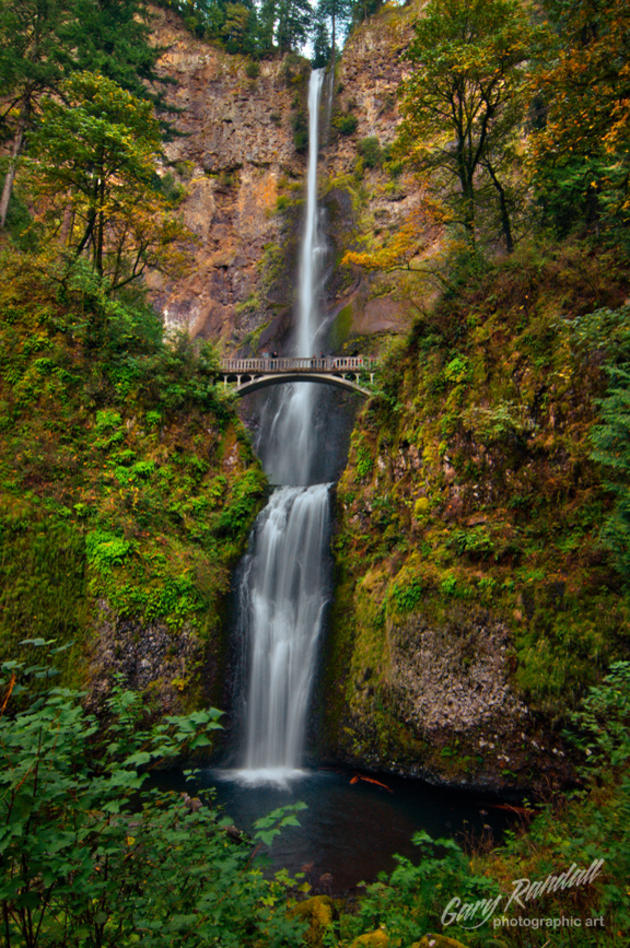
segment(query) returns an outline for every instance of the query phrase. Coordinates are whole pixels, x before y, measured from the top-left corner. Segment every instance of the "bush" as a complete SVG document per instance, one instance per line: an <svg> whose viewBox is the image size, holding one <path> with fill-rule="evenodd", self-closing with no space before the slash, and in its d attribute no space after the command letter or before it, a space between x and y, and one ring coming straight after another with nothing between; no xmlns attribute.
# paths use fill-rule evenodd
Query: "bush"
<svg viewBox="0 0 630 948"><path fill-rule="evenodd" d="M360 140L357 144L357 152L363 159L365 167L372 168L379 166L382 159L382 152L378 138L374 135Z"/></svg>
<svg viewBox="0 0 630 948"><path fill-rule="evenodd" d="M195 801L185 794L147 789L147 767L209 747L221 713L215 709L169 718L147 730L141 725L141 696L116 686L108 702L107 728L99 732L96 719L84 710L79 693L50 687L51 667L34 665L27 671L16 661L3 663L0 673L0 825L0 908L7 945L29 948L62 945L118 946L136 944L151 948L182 944L197 948L211 944L231 948L253 943L288 948L300 944L304 923L286 913L287 878L264 879L253 851L256 842L267 846L282 826L298 823L294 812L302 805L276 811L258 822L255 839L236 841L226 832L231 821L215 809L208 794Z"/></svg>
<svg viewBox="0 0 630 948"><path fill-rule="evenodd" d="M294 136L294 146L297 152L303 152L307 150L308 146L308 125L305 113L301 109L292 116L292 124Z"/></svg>
<svg viewBox="0 0 630 948"><path fill-rule="evenodd" d="M260 68L259 64L255 61L249 61L246 66L245 70L247 77L253 80L259 76L260 72Z"/></svg>
<svg viewBox="0 0 630 948"><path fill-rule="evenodd" d="M338 113L333 120L333 126L339 133L345 136L351 135L356 131L358 124L358 118L350 113Z"/></svg>

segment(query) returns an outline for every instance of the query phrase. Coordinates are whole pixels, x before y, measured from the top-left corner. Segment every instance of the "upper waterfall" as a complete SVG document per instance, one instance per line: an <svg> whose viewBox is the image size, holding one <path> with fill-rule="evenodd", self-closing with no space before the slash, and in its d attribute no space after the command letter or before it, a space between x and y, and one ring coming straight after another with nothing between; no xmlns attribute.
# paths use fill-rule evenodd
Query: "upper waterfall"
<svg viewBox="0 0 630 948"><path fill-rule="evenodd" d="M316 355L322 344L318 337L321 319L319 300L322 266L326 245L319 226L319 211L317 187L319 124L319 110L324 70L313 70L310 78L308 98L309 116L309 142L305 212L300 257L296 328L292 343L293 355L308 357ZM274 415L262 428L259 444L266 472L274 483L285 485L307 485L312 483L314 462L320 447L313 436L314 416L320 393L317 387L309 383L286 386Z"/></svg>
<svg viewBox="0 0 630 948"><path fill-rule="evenodd" d="M320 237L318 223L317 174L319 139L319 107L323 76L323 70L312 70L309 86L308 106L309 122L309 139L306 211L300 263L299 304L296 356L309 356L315 353L315 348L318 325L317 299L318 279L320 271L320 258L326 248Z"/></svg>

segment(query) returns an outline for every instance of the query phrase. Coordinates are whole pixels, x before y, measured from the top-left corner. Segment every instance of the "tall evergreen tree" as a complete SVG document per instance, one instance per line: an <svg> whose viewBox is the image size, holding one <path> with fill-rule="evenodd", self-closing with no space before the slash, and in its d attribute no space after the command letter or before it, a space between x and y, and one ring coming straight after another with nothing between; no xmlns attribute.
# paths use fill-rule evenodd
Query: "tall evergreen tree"
<svg viewBox="0 0 630 948"><path fill-rule="evenodd" d="M313 34L313 51L312 62L313 68L322 68L328 65L331 59L332 49L328 29L325 18L321 15L319 7L315 15Z"/></svg>
<svg viewBox="0 0 630 948"><path fill-rule="evenodd" d="M149 42L150 32L150 18L145 0L68 0L72 13L65 30L65 39L72 52L74 68L82 71L86 70L106 76L138 97L145 98L149 95L146 83L157 79L154 66L161 51Z"/></svg>
<svg viewBox="0 0 630 948"><path fill-rule="evenodd" d="M309 0L278 0L276 7L276 44L281 53L298 50L307 40L313 21L313 11Z"/></svg>
<svg viewBox="0 0 630 948"><path fill-rule="evenodd" d="M32 123L38 101L42 94L54 88L61 78L63 65L69 54L65 44L64 34L73 15L68 3L61 0L0 0L0 85L5 103L1 117L3 137L11 139L10 152L6 166L0 204L0 228L5 226L19 158L23 150L27 131Z"/></svg>
<svg viewBox="0 0 630 948"><path fill-rule="evenodd" d="M320 0L318 7L318 13L329 21L330 27L331 56L333 63L336 55L338 41L341 34L344 33L352 17L352 13L354 4L354 0Z"/></svg>

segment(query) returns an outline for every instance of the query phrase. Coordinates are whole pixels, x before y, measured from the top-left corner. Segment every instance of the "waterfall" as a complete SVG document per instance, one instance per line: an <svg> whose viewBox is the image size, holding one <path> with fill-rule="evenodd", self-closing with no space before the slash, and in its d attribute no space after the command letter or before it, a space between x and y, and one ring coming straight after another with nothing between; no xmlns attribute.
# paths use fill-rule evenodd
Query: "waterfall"
<svg viewBox="0 0 630 948"><path fill-rule="evenodd" d="M241 574L238 615L240 632L246 645L248 662L244 749L239 778L254 783L283 780L299 771L302 761L308 708L316 666L316 648L329 595L326 557L330 534L329 484L311 484L313 465L321 446L313 436L318 385L303 383L285 387L274 415L263 428L260 450L265 469L273 482L280 485L257 520ZM316 355L320 314L318 298L325 245L320 234L317 194L318 118L323 71L313 70L309 86L309 144L306 207L300 259L297 324L293 347L295 356Z"/></svg>
<svg viewBox="0 0 630 948"><path fill-rule="evenodd" d="M320 447L313 436L315 407L320 394L318 385L301 383L284 387L279 405L268 425L262 424L257 446L265 468L273 483L303 485L311 483L314 458ZM303 358L318 354L320 311L318 299L322 261L325 253L325 243L320 233L317 194L318 131L319 105L324 70L314 70L311 74L308 99L309 115L309 143L305 216L300 255L297 322L292 354Z"/></svg>
<svg viewBox="0 0 630 948"><path fill-rule="evenodd" d="M328 534L328 485L316 485L305 488L283 487L274 492L260 519L258 540L246 567L240 592L242 615L247 616L251 653L244 766L262 776L266 770L289 774L298 768L303 750L304 728L316 655L316 647L327 597L327 587L322 548Z"/></svg>

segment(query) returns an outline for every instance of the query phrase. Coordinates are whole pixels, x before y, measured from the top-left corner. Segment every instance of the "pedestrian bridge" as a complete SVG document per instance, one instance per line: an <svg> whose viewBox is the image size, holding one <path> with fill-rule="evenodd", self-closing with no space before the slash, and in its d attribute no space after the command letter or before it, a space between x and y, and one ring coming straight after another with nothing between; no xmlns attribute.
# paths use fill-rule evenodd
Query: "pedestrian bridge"
<svg viewBox="0 0 630 948"><path fill-rule="evenodd" d="M243 396L264 387L281 383L305 381L331 385L367 396L371 395L374 376L377 366L376 361L362 356L342 357L324 357L301 358L289 357L272 357L222 360L220 364L220 373L225 385L234 384L239 395Z"/></svg>

